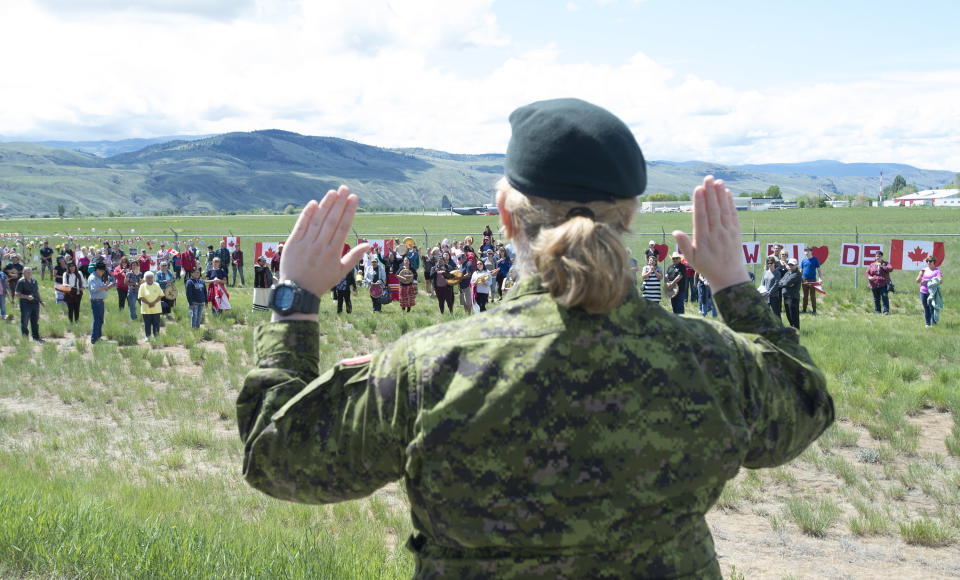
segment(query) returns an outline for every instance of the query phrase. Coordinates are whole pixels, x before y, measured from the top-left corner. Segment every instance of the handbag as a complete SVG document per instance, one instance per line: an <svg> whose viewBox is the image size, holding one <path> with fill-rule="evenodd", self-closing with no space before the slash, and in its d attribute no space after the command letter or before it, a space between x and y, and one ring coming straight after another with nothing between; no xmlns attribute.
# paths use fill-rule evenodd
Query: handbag
<svg viewBox="0 0 960 580"><path fill-rule="evenodd" d="M892 280L888 283L887 288L889 293L896 293L895 286Z"/></svg>
<svg viewBox="0 0 960 580"><path fill-rule="evenodd" d="M381 305L387 305L391 303L392 299L391 292L389 291L382 291L380 298L379 296L379 301Z"/></svg>

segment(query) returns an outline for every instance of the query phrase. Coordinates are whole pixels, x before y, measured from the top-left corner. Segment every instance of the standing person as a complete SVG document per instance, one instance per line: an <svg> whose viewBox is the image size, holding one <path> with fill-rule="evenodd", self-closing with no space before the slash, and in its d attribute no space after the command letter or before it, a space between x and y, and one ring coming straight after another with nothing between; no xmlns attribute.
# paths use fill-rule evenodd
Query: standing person
<svg viewBox="0 0 960 580"><path fill-rule="evenodd" d="M205 268L208 272L213 266L213 259L217 257L218 255L217 251L215 251L213 245L208 245L207 247L208 249L206 257L206 266Z"/></svg>
<svg viewBox="0 0 960 580"><path fill-rule="evenodd" d="M21 316L21 333L25 336L32 336L33 340L41 343L45 342L41 337L39 331L39 317L40 307L44 304L41 297L37 280L33 278L31 267L24 267L22 271L22 277L17 280L15 291L15 295L19 300L19 304Z"/></svg>
<svg viewBox="0 0 960 580"><path fill-rule="evenodd" d="M9 320L13 317L8 318L6 303L7 296L9 291L8 281L4 272L0 271L0 320Z"/></svg>
<svg viewBox="0 0 960 580"><path fill-rule="evenodd" d="M459 266L458 268L462 276L459 281L460 303L464 308L465 312L469 315L473 314L473 301L472 290L470 286L473 274L475 269L468 257L467 253L463 253L458 256Z"/></svg>
<svg viewBox="0 0 960 580"><path fill-rule="evenodd" d="M166 247L165 242L161 242L160 247L156 255L155 259L155 263L158 265L165 262L169 262L170 254L169 250Z"/></svg>
<svg viewBox="0 0 960 580"><path fill-rule="evenodd" d="M268 310L268 300L269 290L273 283L273 274L268 264L265 256L262 255L257 258L257 263L254 268L254 284L253 309L265 311Z"/></svg>
<svg viewBox="0 0 960 580"><path fill-rule="evenodd" d="M130 268L130 260L124 255L112 272L118 296L118 309L123 310L126 304L128 293L128 288L126 284L126 276Z"/></svg>
<svg viewBox="0 0 960 580"><path fill-rule="evenodd" d="M74 323L79 322L79 313L84 287L84 282L85 276L79 272L76 264L70 263L67 270L62 279L62 286L64 294L64 302L66 303L69 322Z"/></svg>
<svg viewBox="0 0 960 580"><path fill-rule="evenodd" d="M134 260L129 262L129 267L124 274L124 280L127 291L126 301L128 306L131 320L137 321L137 306L141 279L139 261Z"/></svg>
<svg viewBox="0 0 960 580"><path fill-rule="evenodd" d="M215 257L219 258L221 266L225 271L228 270L231 259L231 253L227 246L226 240L221 240L219 249L215 251ZM226 276L223 281L225 285L229 282Z"/></svg>
<svg viewBox="0 0 960 580"><path fill-rule="evenodd" d="M698 302L697 290L695 281L696 277L696 271L685 258L682 262L683 262L685 269L685 273L688 296L686 298L687 302L691 302L695 303Z"/></svg>
<svg viewBox="0 0 960 580"><path fill-rule="evenodd" d="M803 294L802 313L807 313L808 296L812 306L812 315L817 315L817 292L813 285L822 281L820 269L821 265L818 258L813 256L811 248L805 246L804 251L804 257L800 263L800 268L803 280L802 284Z"/></svg>
<svg viewBox="0 0 960 580"><path fill-rule="evenodd" d="M244 257L243 252L238 243L231 255L232 283L231 285L235 287L238 274L239 272L240 284L240 288L245 286L244 270L243 272L244 264Z"/></svg>
<svg viewBox="0 0 960 580"><path fill-rule="evenodd" d="M416 269L413 268L408 254L402 261L401 268L397 273L397 277L400 285L399 298L400 306L402 311L409 312L416 303L417 284L418 276Z"/></svg>
<svg viewBox="0 0 960 580"><path fill-rule="evenodd" d="M761 294L767 301L772 311L782 323L781 307L782 301L782 293L779 282L784 272L780 268L777 258L773 255L769 255L766 260L766 269L762 278L761 283L762 290Z"/></svg>
<svg viewBox="0 0 960 580"><path fill-rule="evenodd" d="M208 299L206 289L204 282L201 278L201 273L199 267L191 270L190 277L185 283L185 290L191 317L191 327L195 329L199 328L202 322L204 307Z"/></svg>
<svg viewBox="0 0 960 580"><path fill-rule="evenodd" d="M41 280L45 280L47 270L51 271L51 278L53 275L53 256L54 250L49 246L49 242L45 240L42 247L39 251L41 266Z"/></svg>
<svg viewBox="0 0 960 580"><path fill-rule="evenodd" d="M179 249L179 245L177 242L176 249L171 251L171 260L175 277L175 281L181 280L180 279L182 271L182 253Z"/></svg>
<svg viewBox="0 0 960 580"><path fill-rule="evenodd" d="M789 325L799 330L800 326L800 291L802 284L802 276L798 269L797 259L791 258L787 262L787 270L783 275L778 285L782 291L783 305L783 309L788 321Z"/></svg>
<svg viewBox="0 0 960 580"><path fill-rule="evenodd" d="M485 312L491 293L493 278L491 272L487 270L485 261L480 260L477 265L477 270L472 274L471 283L475 293L474 300L480 312Z"/></svg>
<svg viewBox="0 0 960 580"><path fill-rule="evenodd" d="M2 270L6 276L9 291L12 297L16 295L16 285L21 278L25 267L20 261L19 255L14 253L10 255L10 261L4 266ZM16 307L18 302L11 300L11 306Z"/></svg>
<svg viewBox="0 0 960 580"><path fill-rule="evenodd" d="M453 269L451 266L451 258L449 252L443 252L441 258L436 261L435 265L434 288L439 308L441 314L443 314L445 305L451 315L455 312L453 311L454 297L454 291L449 278Z"/></svg>
<svg viewBox="0 0 960 580"><path fill-rule="evenodd" d="M682 261L683 255L678 252L675 252L671 255L672 263L668 268L666 272L666 286L670 299L672 310L675 314L684 314L685 310L686 292L686 268Z"/></svg>
<svg viewBox="0 0 960 580"><path fill-rule="evenodd" d="M932 256L926 257L926 267L918 273L915 281L919 286L919 297L923 308L925 325L928 329L939 321L935 318L934 306L929 299L931 291L928 285L935 280L939 291L939 284L942 280L942 272L936 265L936 259Z"/></svg>
<svg viewBox="0 0 960 580"><path fill-rule="evenodd" d="M280 263L284 245L284 242L279 242L277 251L271 260L270 267L276 278L279 274Z"/></svg>
<svg viewBox="0 0 960 580"><path fill-rule="evenodd" d="M506 234L517 242L517 267L527 273L509 293L508 306L478 325L452 323L419 330L372 355L344 361L321 375L318 368L319 330L314 311L275 312L275 323L256 331L259 368L250 371L239 396L237 410L247 483L277 498L326 504L367 495L387 483L403 477L416 531L409 541L419 577L720 578L721 572L705 516L726 482L741 469L781 465L801 452L833 421L833 406L822 375L791 331L778 326L740 264L740 227L732 198L720 182L708 177L694 193L695 237L674 233L683 252L713 283L728 326L696 318L676 317L640 299L630 288L623 239L645 181L642 157L628 128L620 121L613 131L606 112L570 110L573 99L532 104L511 115L513 131L505 162L507 178L498 185L497 203ZM315 295L325 292L357 256L338 254L358 202L345 187L306 207L288 241L288 252L298 259L283 264L281 279ZM333 267L307 267L305 256L319 256ZM539 195L519 191L511 184L522 183Z"/></svg>
<svg viewBox="0 0 960 580"><path fill-rule="evenodd" d="M373 311L378 312L382 312L381 295L385 292L386 278L386 269L376 253L372 253L369 257L365 267L364 276L364 284L369 290Z"/></svg>
<svg viewBox="0 0 960 580"><path fill-rule="evenodd" d="M141 249L141 255L136 259L138 266L138 274L144 275L148 272L152 270L153 259L146 253L148 251L145 249Z"/></svg>
<svg viewBox="0 0 960 580"><path fill-rule="evenodd" d="M110 279L106 263L98 261L95 266L95 271L87 278L87 286L90 293L91 311L93 320L91 334L91 344L97 343L102 336L102 327L104 322L105 312L105 300L109 294L109 290L113 285L113 280Z"/></svg>
<svg viewBox="0 0 960 580"><path fill-rule="evenodd" d="M429 248L424 255L423 263L424 267L424 284L428 296L434 296L434 283L436 263L440 252L437 248Z"/></svg>
<svg viewBox="0 0 960 580"><path fill-rule="evenodd" d="M143 283L139 286L138 295L141 305L141 311L144 327L146 341L150 340L152 336L158 336L160 329L160 318L162 311L161 303L163 296L163 292L160 287L155 281L155 273L149 271L144 274Z"/></svg>
<svg viewBox="0 0 960 580"><path fill-rule="evenodd" d="M170 271L168 262L161 262L158 271L155 276L155 281L160 287L162 293L161 304L161 313L165 316L167 320L172 320L172 312L175 306L176 300L176 294L175 275Z"/></svg>
<svg viewBox="0 0 960 580"><path fill-rule="evenodd" d="M496 259L496 280L498 296L501 302L503 299L503 285L504 281L509 274L512 265L512 261L507 254L506 249L500 246L497 251L498 255Z"/></svg>
<svg viewBox="0 0 960 580"><path fill-rule="evenodd" d="M866 274L873 297L875 314L889 315L889 286L891 281L890 274L894 268L884 259L883 251L878 251L874 261L866 270Z"/></svg>
<svg viewBox="0 0 960 580"><path fill-rule="evenodd" d="M56 266L54 266L53 273L56 303L59 304L66 304L64 298L64 294L59 288L63 286L63 279L67 269L67 264L65 258L62 256L58 256L57 259Z"/></svg>
<svg viewBox="0 0 960 580"><path fill-rule="evenodd" d="M188 248L179 255L180 261L180 266L183 273L184 281L191 279L191 275L194 270L197 269L197 263L195 253Z"/></svg>
<svg viewBox="0 0 960 580"><path fill-rule="evenodd" d="M357 292L356 278L353 270L351 270L338 282L334 288L334 296L337 301L337 314L342 313L344 304L346 305L346 310L347 314L352 314L352 300L351 295Z"/></svg>
<svg viewBox="0 0 960 580"><path fill-rule="evenodd" d="M214 257L212 263L211 269L207 271L207 277L208 287L207 296L212 308L214 315L218 316L222 315L222 312L231 308L229 301L229 295L226 289L226 285L228 280L228 274L225 268L226 263L221 261L220 257Z"/></svg>
<svg viewBox="0 0 960 580"><path fill-rule="evenodd" d="M651 255L647 257L647 263L641 272L642 288L642 294L645 299L652 302L659 303L662 297L661 292L661 281L663 277L660 267L657 263L657 259L656 255Z"/></svg>
<svg viewBox="0 0 960 580"><path fill-rule="evenodd" d="M648 242L648 247L645 251L645 263L649 264L649 260L652 256L658 263L660 258L659 255L659 251L656 247L656 243L653 239Z"/></svg>
<svg viewBox="0 0 960 580"><path fill-rule="evenodd" d="M716 318L719 313L715 302L713 299L713 293L709 279L698 273L698 310L701 315L705 316L709 314Z"/></svg>

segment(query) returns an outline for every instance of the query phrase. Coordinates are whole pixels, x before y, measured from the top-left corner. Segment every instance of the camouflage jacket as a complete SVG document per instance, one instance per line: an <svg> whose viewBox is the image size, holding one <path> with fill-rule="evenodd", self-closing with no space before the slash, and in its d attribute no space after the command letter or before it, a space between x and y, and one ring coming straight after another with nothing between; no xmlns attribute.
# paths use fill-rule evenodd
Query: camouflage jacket
<svg viewBox="0 0 960 580"><path fill-rule="evenodd" d="M271 323L256 329L257 368L248 374L238 401L239 430L245 444L244 475L249 484L277 498L308 503L336 502L366 496L390 481L404 478L416 533L407 544L416 554L418 578L538 578L719 577L720 573L705 515L741 466L755 468L781 465L801 453L834 419L833 404L823 376L799 341L795 329L782 327L750 282L725 289L714 295L725 324L697 317L679 317L633 293L623 305L606 315L559 307L533 276L518 283L502 305L470 320L436 325L407 334L395 344L367 358L341 362L318 377L318 324L310 322Z"/></svg>

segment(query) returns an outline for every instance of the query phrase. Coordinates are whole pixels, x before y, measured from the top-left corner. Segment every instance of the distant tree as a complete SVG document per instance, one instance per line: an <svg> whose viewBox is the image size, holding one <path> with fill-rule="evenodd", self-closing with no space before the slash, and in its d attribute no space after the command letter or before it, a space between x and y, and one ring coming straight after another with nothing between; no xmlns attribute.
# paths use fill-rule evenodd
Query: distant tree
<svg viewBox="0 0 960 580"><path fill-rule="evenodd" d="M289 204L284 208L283 212L284 214L291 215L297 213L297 209L294 205L290 204Z"/></svg>
<svg viewBox="0 0 960 580"><path fill-rule="evenodd" d="M770 185L767 189L764 195L765 198L778 199L782 197L782 193L778 185Z"/></svg>
<svg viewBox="0 0 960 580"><path fill-rule="evenodd" d="M896 175L892 183L883 189L884 196L892 196L898 194L904 195L907 194L900 191L907 187L908 186L904 178L900 175Z"/></svg>
<svg viewBox="0 0 960 580"><path fill-rule="evenodd" d="M57 212L58 210L58 215L61 219L64 218L66 211L64 204L60 203L61 204L58 204Z"/></svg>
<svg viewBox="0 0 960 580"><path fill-rule="evenodd" d="M446 194L442 196L441 204L441 208L445 209L446 208L452 207L452 204Z"/></svg>
<svg viewBox="0 0 960 580"><path fill-rule="evenodd" d="M680 196L673 194L667 193L657 192L644 195L641 201L656 202L666 202L683 201ZM685 198L689 200L689 197Z"/></svg>
<svg viewBox="0 0 960 580"><path fill-rule="evenodd" d="M858 207L869 207L872 201L867 195L861 193L854 196L851 202L851 206Z"/></svg>

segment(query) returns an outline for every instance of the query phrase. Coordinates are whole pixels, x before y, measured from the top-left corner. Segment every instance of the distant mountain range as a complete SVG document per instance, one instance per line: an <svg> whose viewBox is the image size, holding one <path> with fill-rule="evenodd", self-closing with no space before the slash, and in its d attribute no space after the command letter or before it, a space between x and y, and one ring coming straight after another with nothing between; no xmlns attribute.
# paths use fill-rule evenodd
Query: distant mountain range
<svg viewBox="0 0 960 580"><path fill-rule="evenodd" d="M180 138L85 142L0 143L0 216L55 214L62 203L69 214L75 210L104 214L113 209L142 214L160 210L207 211L245 211L263 208L274 210L303 203L344 182L360 195L364 207L437 209L444 194L456 205L472 205L492 202L492 186L503 172L502 154L466 155L423 149L384 149L337 138L308 136L277 130ZM762 191L777 184L786 198L818 192L877 195L881 170L887 184L898 174L922 189L954 182L953 172L919 169L906 165L816 161L808 163L730 166L698 161L684 162L654 161L648 163L648 192L688 193L705 175L711 173L726 180L735 193Z"/></svg>

